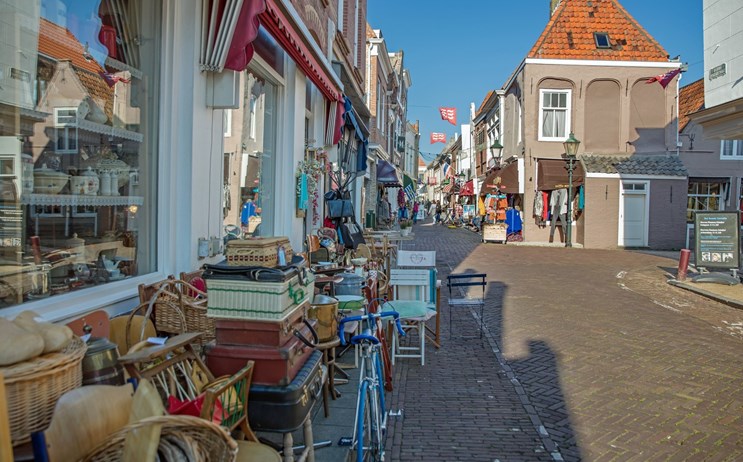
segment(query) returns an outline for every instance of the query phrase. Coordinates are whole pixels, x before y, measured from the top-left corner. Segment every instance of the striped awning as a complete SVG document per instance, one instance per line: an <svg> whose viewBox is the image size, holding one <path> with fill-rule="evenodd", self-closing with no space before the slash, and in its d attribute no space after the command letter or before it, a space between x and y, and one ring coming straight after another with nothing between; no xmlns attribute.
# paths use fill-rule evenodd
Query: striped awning
<svg viewBox="0 0 743 462"><path fill-rule="evenodd" d="M454 183L452 182L451 182L448 184L443 186L442 191L443 193L448 194L451 192L453 187L454 187Z"/></svg>

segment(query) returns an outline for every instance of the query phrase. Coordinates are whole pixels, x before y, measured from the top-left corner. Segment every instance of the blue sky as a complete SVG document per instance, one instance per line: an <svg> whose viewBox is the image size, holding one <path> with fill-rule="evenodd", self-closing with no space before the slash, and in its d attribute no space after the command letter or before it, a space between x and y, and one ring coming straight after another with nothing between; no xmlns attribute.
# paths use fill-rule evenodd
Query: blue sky
<svg viewBox="0 0 743 462"><path fill-rule="evenodd" d="M368 0L368 21L372 28L381 29L389 51L404 50L405 66L409 69L413 84L409 92L408 121L419 120L421 125L421 150L427 163L442 150L443 144L429 144L430 132L445 132L448 137L461 129L440 119L438 106L457 107L458 123L468 123L470 101L478 107L489 90L500 88L524 58L543 30L549 18L549 0L522 0L518 1L496 0ZM703 74L702 0L677 0L669 2L655 2L648 0L619 0L624 8L664 47L671 57L678 55L689 67L682 80L682 86L701 78Z"/></svg>

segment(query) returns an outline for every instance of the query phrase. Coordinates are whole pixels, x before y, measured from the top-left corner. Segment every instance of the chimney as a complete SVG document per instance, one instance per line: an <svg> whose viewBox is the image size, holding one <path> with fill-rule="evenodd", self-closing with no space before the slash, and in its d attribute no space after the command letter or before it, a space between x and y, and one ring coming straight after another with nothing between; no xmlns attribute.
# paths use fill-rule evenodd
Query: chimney
<svg viewBox="0 0 743 462"><path fill-rule="evenodd" d="M556 8L558 7L562 0L550 0L550 17L552 16Z"/></svg>

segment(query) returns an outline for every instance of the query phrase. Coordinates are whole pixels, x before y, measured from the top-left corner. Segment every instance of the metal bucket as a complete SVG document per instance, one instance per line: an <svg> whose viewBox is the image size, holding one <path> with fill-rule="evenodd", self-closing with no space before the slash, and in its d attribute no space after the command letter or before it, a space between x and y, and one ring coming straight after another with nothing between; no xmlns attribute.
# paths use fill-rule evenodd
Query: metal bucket
<svg viewBox="0 0 743 462"><path fill-rule="evenodd" d="M85 356L82 361L83 378L82 385L123 385L125 382L124 367L118 361L119 356L118 354L117 345L104 338L92 338L88 343L88 348Z"/></svg>
<svg viewBox="0 0 743 462"><path fill-rule="evenodd" d="M331 341L338 336L338 301L334 300L319 304L311 304L308 313L308 318L317 320L317 324L315 327L319 340L322 343Z"/></svg>
<svg viewBox="0 0 743 462"><path fill-rule="evenodd" d="M363 296L362 289L366 283L365 278L352 272L346 272L337 274L344 279L340 282L334 284L334 291L336 295L348 295Z"/></svg>

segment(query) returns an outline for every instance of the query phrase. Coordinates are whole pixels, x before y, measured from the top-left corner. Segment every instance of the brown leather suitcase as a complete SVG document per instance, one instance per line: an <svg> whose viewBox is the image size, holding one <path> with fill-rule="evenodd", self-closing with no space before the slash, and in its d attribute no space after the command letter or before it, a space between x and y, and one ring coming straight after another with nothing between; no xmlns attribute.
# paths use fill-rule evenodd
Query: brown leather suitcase
<svg viewBox="0 0 743 462"><path fill-rule="evenodd" d="M206 346L206 365L215 376L232 375L244 367L249 360L255 361L252 382L256 384L282 386L289 385L308 358L316 350L297 337L293 335L287 343L279 347L274 347L246 345L222 345L211 343ZM300 333L307 338L312 338L309 327L305 326Z"/></svg>
<svg viewBox="0 0 743 462"><path fill-rule="evenodd" d="M231 345L238 346L243 345L277 347L285 344L294 336L294 332L302 329L305 325L306 313L308 305L304 303L282 321L269 321L222 319L216 319L215 325L216 335L216 344L221 345Z"/></svg>

